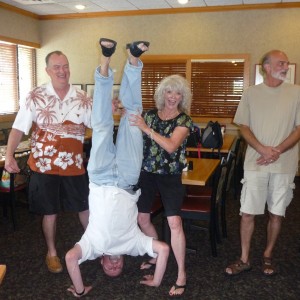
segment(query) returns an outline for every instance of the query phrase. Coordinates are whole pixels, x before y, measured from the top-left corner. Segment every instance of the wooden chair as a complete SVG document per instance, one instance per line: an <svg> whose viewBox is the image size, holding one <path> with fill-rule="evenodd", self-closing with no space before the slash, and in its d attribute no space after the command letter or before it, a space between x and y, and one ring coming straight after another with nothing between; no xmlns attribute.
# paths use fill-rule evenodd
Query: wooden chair
<svg viewBox="0 0 300 300"><path fill-rule="evenodd" d="M14 231L17 227L16 214L16 192L21 191L27 191L28 183L29 182L30 170L27 164L28 159L31 151L25 151L23 152L15 153L15 158L21 171L17 174L9 173L9 185L5 186L1 185L0 188L0 192L3 196L4 200L4 216L7 216L7 203L9 204L11 212L11 217L13 224ZM18 182L17 178L21 175L25 179L21 181L23 182ZM3 169L2 173L5 170Z"/></svg>
<svg viewBox="0 0 300 300"><path fill-rule="evenodd" d="M3 128L1 129L0 130L0 145L7 145L9 134L11 130L11 128Z"/></svg>
<svg viewBox="0 0 300 300"><path fill-rule="evenodd" d="M241 137L237 138L232 150L231 150L233 157L231 166L229 172L227 184L226 191L229 192L232 190L234 191L234 197L236 201L236 183L235 176L237 161L237 157L239 150L241 142Z"/></svg>
<svg viewBox="0 0 300 300"><path fill-rule="evenodd" d="M240 182L243 177L243 166L245 153L247 146L247 145L246 141L242 138L240 138L240 141L238 149L236 151L236 157L234 169L233 179L234 193L234 197L236 201L238 198L239 192L241 187L240 186Z"/></svg>
<svg viewBox="0 0 300 300"><path fill-rule="evenodd" d="M204 228L209 230L209 234L212 254L215 258L217 255L217 249L216 242L220 240L219 233L219 208L223 194L224 190L228 166L227 163L221 163L213 175L213 180L211 186L198 187L196 190L198 194L193 194L191 190L187 192L181 210L181 215L183 220L193 221L197 220L206 221L208 224L208 226Z"/></svg>
<svg viewBox="0 0 300 300"><path fill-rule="evenodd" d="M220 213L222 236L223 238L227 238L227 226L226 213L227 197L227 193L228 193L227 189L230 178L230 173L233 172L234 168L234 161L236 157L234 153L230 151L228 154L226 162L227 166L227 173L226 171L224 186L222 192L222 196L220 206L221 206Z"/></svg>

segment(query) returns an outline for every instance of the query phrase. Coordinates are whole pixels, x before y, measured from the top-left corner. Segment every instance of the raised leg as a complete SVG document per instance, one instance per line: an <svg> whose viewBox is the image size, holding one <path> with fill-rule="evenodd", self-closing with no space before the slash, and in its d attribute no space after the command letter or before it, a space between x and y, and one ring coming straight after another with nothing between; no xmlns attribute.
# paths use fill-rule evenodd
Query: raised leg
<svg viewBox="0 0 300 300"><path fill-rule="evenodd" d="M88 167L89 178L91 182L99 185L104 184L112 184L115 180L116 174L115 151L115 146L113 142L113 132L114 122L112 112L112 97L111 95L113 83L113 72L109 67L111 57L108 57L102 54L100 61L100 67L97 68L95 72L95 87L93 99L92 120L93 135L92 136L92 145ZM113 43L103 40L101 45L106 47L113 46Z"/></svg>
<svg viewBox="0 0 300 300"><path fill-rule="evenodd" d="M137 183L140 172L143 156L143 144L142 133L137 126L131 126L129 120L131 115L136 114L142 114L141 76L143 64L137 57L134 57L128 48L128 60L125 67L120 90L120 99L123 105L126 110L126 114L121 118L116 143L116 158L118 167L119 177L118 187L127 188ZM148 50L147 46L142 43L139 46L144 52Z"/></svg>

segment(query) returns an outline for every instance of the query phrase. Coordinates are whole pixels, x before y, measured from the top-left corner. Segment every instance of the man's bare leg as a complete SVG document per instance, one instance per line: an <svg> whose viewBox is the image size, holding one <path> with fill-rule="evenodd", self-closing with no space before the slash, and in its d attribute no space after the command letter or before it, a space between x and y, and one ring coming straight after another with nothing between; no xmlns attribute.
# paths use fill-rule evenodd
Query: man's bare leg
<svg viewBox="0 0 300 300"><path fill-rule="evenodd" d="M255 224L254 220L256 216L243 213L241 219L240 229L241 241L241 249L242 251L241 256L241 260L245 263L249 263L249 259L251 242L253 233L254 231Z"/></svg>
<svg viewBox="0 0 300 300"><path fill-rule="evenodd" d="M250 264L249 259L250 249L252 236L254 231L255 223L255 216L250 214L242 213L242 215L240 223L240 228L241 248L241 255L240 260L245 264ZM225 271L228 275L232 275L233 271L231 267L226 267Z"/></svg>
<svg viewBox="0 0 300 300"><path fill-rule="evenodd" d="M281 216L275 215L269 212L269 219L267 227L267 243L263 256L265 258L272 258L273 251L281 229L281 226L283 217ZM270 266L270 268L266 268L263 272L267 275L271 275L275 272L274 268Z"/></svg>

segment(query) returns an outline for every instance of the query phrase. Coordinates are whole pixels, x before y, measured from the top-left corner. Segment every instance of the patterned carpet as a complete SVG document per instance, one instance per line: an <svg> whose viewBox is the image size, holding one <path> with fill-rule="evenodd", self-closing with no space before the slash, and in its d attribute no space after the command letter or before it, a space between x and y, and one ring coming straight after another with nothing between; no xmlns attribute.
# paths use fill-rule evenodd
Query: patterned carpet
<svg viewBox="0 0 300 300"><path fill-rule="evenodd" d="M224 267L239 255L239 203L229 196L227 216L229 236L218 245L218 257L214 258L211 255L208 233L204 231L192 231L187 237L187 243L198 249L197 254L186 254L186 264L188 280L186 292L183 299L273 299L300 299L300 207L299 203L300 195L300 181L299 176L296 180L297 187L293 201L288 210L274 256L277 264L279 273L273 277L267 277L261 274L261 257L266 238L265 234L266 216L258 216L252 246L252 260L253 268L251 272L230 278L224 275ZM7 264L7 274L0 288L0 299L74 299L66 290L71 283L66 269L60 274L52 274L47 271L44 261L46 252L46 248L42 234L40 218L29 215L26 205L18 203L17 211L19 228L14 233L10 222L0 218L0 263ZM99 265L99 260L84 262L81 267L82 273L86 283L93 285L93 290L83 299L110 299L117 300L168 299L168 291L175 282L177 269L173 254L169 259L165 276L160 288L151 288L138 284L145 272L139 270L139 266L146 257L126 257L124 272L119 278L111 279L104 275ZM60 215L57 229L58 253L63 262L65 253L82 236L82 230L76 216L67 213ZM155 220L158 229L161 225L161 219L159 215Z"/></svg>

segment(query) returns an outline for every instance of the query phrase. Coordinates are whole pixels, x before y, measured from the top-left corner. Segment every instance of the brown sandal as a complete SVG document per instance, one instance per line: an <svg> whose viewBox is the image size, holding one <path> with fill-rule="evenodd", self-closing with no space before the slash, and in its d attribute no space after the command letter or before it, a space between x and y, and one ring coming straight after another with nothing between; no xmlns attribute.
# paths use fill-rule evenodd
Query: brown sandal
<svg viewBox="0 0 300 300"><path fill-rule="evenodd" d="M241 273L246 271L250 271L252 268L252 267L249 263L245 263L240 259L238 259L238 260L231 264L225 269L225 274L229 276L232 276L237 275ZM233 273L228 273L226 270L228 268L230 268L232 272Z"/></svg>
<svg viewBox="0 0 300 300"><path fill-rule="evenodd" d="M262 260L262 271L265 276L272 276L276 274L277 273L272 258L268 257L263 257ZM265 271L270 270L271 272L269 273Z"/></svg>

